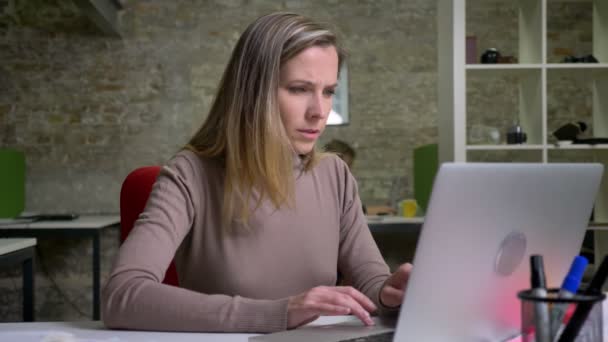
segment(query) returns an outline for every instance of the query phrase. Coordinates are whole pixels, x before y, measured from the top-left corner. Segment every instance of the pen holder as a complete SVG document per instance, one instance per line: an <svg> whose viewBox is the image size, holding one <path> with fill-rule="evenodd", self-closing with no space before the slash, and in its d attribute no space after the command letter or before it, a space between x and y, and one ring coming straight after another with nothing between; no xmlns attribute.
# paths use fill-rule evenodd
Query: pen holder
<svg viewBox="0 0 608 342"><path fill-rule="evenodd" d="M560 339L562 333L578 307L590 309L577 335L567 342L603 342L603 323L602 302L606 296L602 293L590 295L578 293L570 298L559 297L559 289L548 289L545 297L536 290L530 289L518 292L518 296L521 301L521 342L566 342Z"/></svg>

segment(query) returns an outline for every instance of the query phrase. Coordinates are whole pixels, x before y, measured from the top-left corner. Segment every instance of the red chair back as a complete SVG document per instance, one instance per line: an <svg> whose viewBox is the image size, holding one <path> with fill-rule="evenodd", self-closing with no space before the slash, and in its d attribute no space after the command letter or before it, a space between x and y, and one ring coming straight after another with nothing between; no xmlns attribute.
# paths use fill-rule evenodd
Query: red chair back
<svg viewBox="0 0 608 342"><path fill-rule="evenodd" d="M120 215L121 223L120 242L122 243L127 237L138 217L145 207L147 200L161 168L160 166L147 166L136 169L127 176L122 185L120 196ZM167 270L163 283L175 286L178 286L178 281L176 269L173 260Z"/></svg>

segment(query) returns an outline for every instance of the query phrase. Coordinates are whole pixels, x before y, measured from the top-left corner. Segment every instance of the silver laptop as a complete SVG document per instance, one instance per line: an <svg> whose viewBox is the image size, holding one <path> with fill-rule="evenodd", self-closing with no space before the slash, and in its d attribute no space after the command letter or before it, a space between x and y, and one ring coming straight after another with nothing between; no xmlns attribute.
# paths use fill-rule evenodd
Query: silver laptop
<svg viewBox="0 0 608 342"><path fill-rule="evenodd" d="M559 287L574 256L579 253L603 172L603 165L597 164L444 163L437 174L413 263L414 267L393 335L381 334L394 329L379 320L376 327L364 327L359 321L327 326L310 326L289 331L254 337L249 341L379 341L383 339L387 341L504 341L519 335L520 317L520 304L515 294L520 290L529 288L529 255L543 254L549 287Z"/></svg>

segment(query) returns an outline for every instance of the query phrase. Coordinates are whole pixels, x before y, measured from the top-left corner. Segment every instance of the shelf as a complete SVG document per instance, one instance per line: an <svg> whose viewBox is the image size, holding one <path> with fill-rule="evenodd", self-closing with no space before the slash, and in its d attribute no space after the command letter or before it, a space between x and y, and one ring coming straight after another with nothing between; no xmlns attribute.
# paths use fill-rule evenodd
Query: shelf
<svg viewBox="0 0 608 342"><path fill-rule="evenodd" d="M548 3L591 3L594 1L592 0L547 0Z"/></svg>
<svg viewBox="0 0 608 342"><path fill-rule="evenodd" d="M603 69L608 70L608 63L549 63L547 64L543 64L545 65L547 69Z"/></svg>
<svg viewBox="0 0 608 342"><path fill-rule="evenodd" d="M466 149L470 151L480 150L540 150L544 149L553 150L608 150L608 144L598 144L594 145L580 144L565 145L559 146L551 144L544 145L540 144L518 144L508 145L503 144L499 145L467 145Z"/></svg>
<svg viewBox="0 0 608 342"><path fill-rule="evenodd" d="M536 64L513 64L504 66L488 65L474 66L467 70L465 87L468 91L465 95L467 133L474 133L473 126L491 126L484 122L493 122L492 126L506 128L511 126L515 121L520 124L527 135L527 145L539 145L543 143L542 118L543 107L542 96L542 69ZM477 140L471 135L467 137L467 145L472 146L494 142L496 140ZM506 141L502 139L496 143L505 145ZM510 147L510 149L530 149L528 148L516 148Z"/></svg>
<svg viewBox="0 0 608 342"><path fill-rule="evenodd" d="M608 230L608 222L590 222L588 225L588 229L591 230Z"/></svg>
<svg viewBox="0 0 608 342"><path fill-rule="evenodd" d="M510 155L541 155L539 161L550 162L549 152L560 158L566 154L576 160L582 154L593 159L600 159L608 166L608 145L583 145L559 146L549 143L552 133L566 122L581 121L588 123L591 135L608 138L608 38L608 0L530 0L508 1L499 4L491 0L438 0L438 60L440 161L467 161L471 155L493 158L500 154ZM527 145L506 145L502 129L499 141L495 140L492 129L509 127L517 121L527 135ZM520 63L506 64L481 64L479 58L488 47L496 47L504 56L515 56ZM565 55L579 56L592 55L602 63L560 63ZM608 190L606 194L606 217L608 222Z"/></svg>
<svg viewBox="0 0 608 342"><path fill-rule="evenodd" d="M608 79L608 64L604 63L591 63L587 64L581 63L558 63L554 64L546 64L546 68L548 75L552 74L557 75L578 78L582 77L589 80L604 80Z"/></svg>
<svg viewBox="0 0 608 342"><path fill-rule="evenodd" d="M598 144L594 145L580 144L574 144L570 145L564 145L560 146L554 145L548 145L547 148L551 150L608 150L608 144Z"/></svg>
<svg viewBox="0 0 608 342"><path fill-rule="evenodd" d="M591 3L594 1L592 0L547 0L548 3ZM513 3L513 0L486 0L487 3L492 3L501 4L506 3L504 4L509 4Z"/></svg>
<svg viewBox="0 0 608 342"><path fill-rule="evenodd" d="M519 70L523 69L525 70L532 69L537 70L541 68L542 64L508 64L467 64L466 67L467 70L512 70L514 69Z"/></svg>
<svg viewBox="0 0 608 342"><path fill-rule="evenodd" d="M604 176L596 197L594 209L594 223L588 228L595 231L595 255L608 254L608 144L588 145L576 144L559 146L553 143L552 133L567 122L585 121L589 127L588 136L608 137L608 0L508 0L500 2L489 0L438 0L437 14L438 48L438 98L439 162L515 162L572 163L591 162L604 164ZM478 64L483 51L492 47L497 48L503 56L516 56L518 64ZM527 145L506 145L504 132L516 121L527 135ZM592 54L600 63L561 63L565 56L583 57ZM500 134L500 140L496 140L496 129Z"/></svg>
<svg viewBox="0 0 608 342"><path fill-rule="evenodd" d="M535 145L521 144L515 144L513 145L466 145L466 149L470 151L497 150L502 150L506 151L511 150L542 150L545 145L539 145L533 144Z"/></svg>
<svg viewBox="0 0 608 342"><path fill-rule="evenodd" d="M483 70L487 71L506 70L538 70L545 68L549 70L553 69L566 70L570 69L577 70L583 69L604 70L608 70L608 63L547 63L543 64L468 64L465 66L466 70Z"/></svg>
<svg viewBox="0 0 608 342"><path fill-rule="evenodd" d="M465 69L469 75L476 75L484 77L488 76L492 77L501 76L516 76L522 78L526 78L531 76L536 78L540 78L542 68L540 64L468 64Z"/></svg>

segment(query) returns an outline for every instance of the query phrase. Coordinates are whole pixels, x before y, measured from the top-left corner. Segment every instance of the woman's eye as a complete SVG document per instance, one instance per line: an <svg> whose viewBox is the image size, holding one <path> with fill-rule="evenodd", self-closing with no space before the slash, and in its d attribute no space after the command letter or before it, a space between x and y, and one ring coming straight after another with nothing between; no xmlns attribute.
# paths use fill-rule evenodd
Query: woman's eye
<svg viewBox="0 0 608 342"><path fill-rule="evenodd" d="M325 91L325 95L330 97L335 95L336 92L335 89L329 89Z"/></svg>
<svg viewBox="0 0 608 342"><path fill-rule="evenodd" d="M306 89L302 87L290 87L288 90L292 93L297 94L306 92Z"/></svg>

